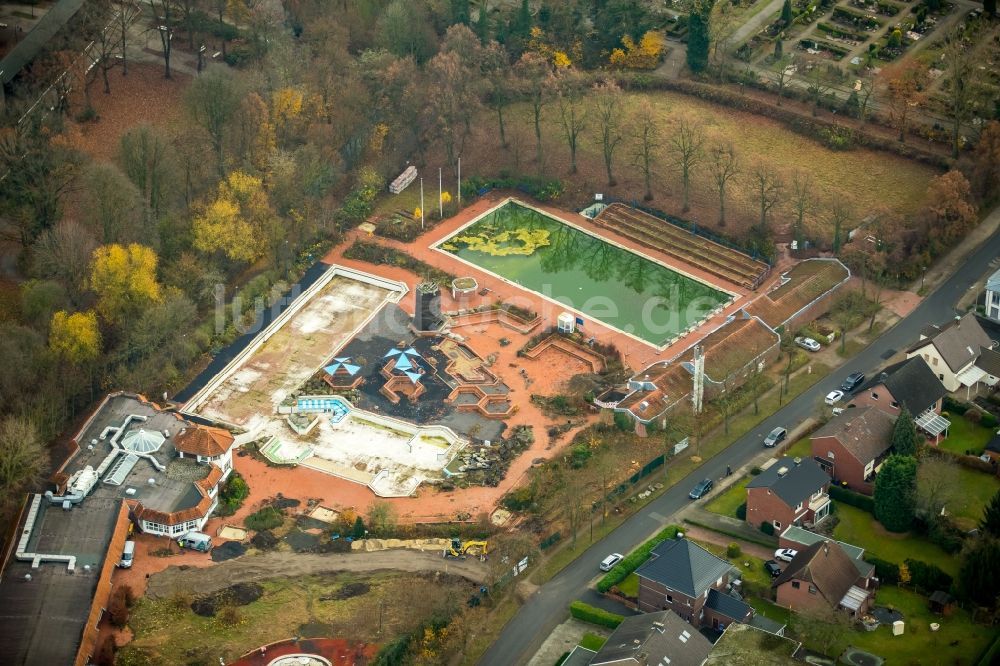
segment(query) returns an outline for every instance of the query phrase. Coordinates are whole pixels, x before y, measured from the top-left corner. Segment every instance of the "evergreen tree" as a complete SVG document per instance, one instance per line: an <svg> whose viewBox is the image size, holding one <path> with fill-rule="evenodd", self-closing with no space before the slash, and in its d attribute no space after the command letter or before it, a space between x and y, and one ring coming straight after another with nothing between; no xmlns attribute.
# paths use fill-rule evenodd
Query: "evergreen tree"
<svg viewBox="0 0 1000 666"><path fill-rule="evenodd" d="M914 421L909 411L904 407L895 422L891 436L891 443L896 454L903 456L915 456L917 449L917 433Z"/></svg>
<svg viewBox="0 0 1000 666"><path fill-rule="evenodd" d="M530 35L530 30L532 26L532 19L528 0L522 0L521 4L515 18L511 31L512 36L527 40Z"/></svg>
<svg viewBox="0 0 1000 666"><path fill-rule="evenodd" d="M791 0L784 0L784 2L781 13L780 18L784 26L788 26L791 22L793 17L792 14L792 9Z"/></svg>
<svg viewBox="0 0 1000 666"><path fill-rule="evenodd" d="M905 532L911 527L914 517L917 462L915 457L892 454L883 464L875 482L874 499L875 518L888 530L895 532Z"/></svg>
<svg viewBox="0 0 1000 666"><path fill-rule="evenodd" d="M997 0L984 0L984 10L987 16L994 19L997 15Z"/></svg>
<svg viewBox="0 0 1000 666"><path fill-rule="evenodd" d="M972 601L978 605L989 608L995 607L1000 596L1000 576L995 575L1000 568L1000 539L987 535L983 535L972 542L965 550L959 575L958 587L961 596Z"/></svg>
<svg viewBox="0 0 1000 666"><path fill-rule="evenodd" d="M979 526L981 531L991 536L1000 538L1000 490L993 497L990 502L986 507L981 521Z"/></svg>
<svg viewBox="0 0 1000 666"><path fill-rule="evenodd" d="M712 6L711 1L705 2L695 2L689 14L688 23L688 29L687 64L691 71L695 73L703 72L708 64L710 45L709 18Z"/></svg>
<svg viewBox="0 0 1000 666"><path fill-rule="evenodd" d="M365 535L365 525L363 520L361 516L358 516L355 521L352 533L352 537L355 539L362 539Z"/></svg>
<svg viewBox="0 0 1000 666"><path fill-rule="evenodd" d="M481 44L485 45L488 43L490 35L490 26L489 17L485 9L485 7L481 6L478 13L478 18L475 27L476 34L480 40Z"/></svg>
<svg viewBox="0 0 1000 666"><path fill-rule="evenodd" d="M451 20L452 24L459 24L470 25L470 17L471 13L469 0L451 0Z"/></svg>

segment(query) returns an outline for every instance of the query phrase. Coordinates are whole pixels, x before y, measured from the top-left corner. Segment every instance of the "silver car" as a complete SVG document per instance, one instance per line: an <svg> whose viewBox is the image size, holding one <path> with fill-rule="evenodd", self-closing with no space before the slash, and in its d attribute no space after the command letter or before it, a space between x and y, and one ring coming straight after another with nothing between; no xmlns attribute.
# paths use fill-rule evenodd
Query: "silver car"
<svg viewBox="0 0 1000 666"><path fill-rule="evenodd" d="M794 341L799 346L811 352L817 352L821 350L821 345L814 339L807 337L796 337Z"/></svg>

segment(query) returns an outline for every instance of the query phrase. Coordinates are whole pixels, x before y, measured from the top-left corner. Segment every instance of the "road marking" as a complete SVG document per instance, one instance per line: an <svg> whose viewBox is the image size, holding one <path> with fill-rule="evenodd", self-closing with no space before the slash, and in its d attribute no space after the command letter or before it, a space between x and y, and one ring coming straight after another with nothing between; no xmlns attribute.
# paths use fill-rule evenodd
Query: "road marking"
<svg viewBox="0 0 1000 666"><path fill-rule="evenodd" d="M657 512L651 512L647 515L653 519L660 522L667 522L668 518Z"/></svg>

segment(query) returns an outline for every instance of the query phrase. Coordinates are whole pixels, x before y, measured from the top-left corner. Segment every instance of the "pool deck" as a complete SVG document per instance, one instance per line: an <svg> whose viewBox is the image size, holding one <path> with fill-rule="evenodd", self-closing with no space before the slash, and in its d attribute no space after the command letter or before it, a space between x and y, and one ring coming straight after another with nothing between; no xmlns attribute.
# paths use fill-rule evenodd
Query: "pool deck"
<svg viewBox="0 0 1000 666"><path fill-rule="evenodd" d="M449 311L489 304L499 300L535 311L543 318L542 327L555 326L558 315L566 309L546 299L539 294L506 281L489 272L470 265L434 247L474 220L511 198L509 193L489 193L408 244L372 236L355 229L346 241L329 252L324 261L374 272L387 278L412 282L411 274L397 267L381 265L373 270L371 264L345 259L342 255L355 239L370 241L399 249L435 267L461 277L474 277L482 288L487 288L491 291L485 296L474 294L462 296L456 301L447 289L442 289L441 300L442 310ZM692 332L668 346L661 348L587 316L584 329L602 343L613 344L620 350L627 365L636 370L653 362L671 358L720 325L731 315L768 289L788 266L775 265L771 278L755 292L751 292L626 238L594 223L582 215L553 206L531 202L530 206L597 236L662 264L670 269L693 277L722 291L734 294L736 298L716 316L706 319ZM399 304L412 314L412 299L404 298Z"/></svg>

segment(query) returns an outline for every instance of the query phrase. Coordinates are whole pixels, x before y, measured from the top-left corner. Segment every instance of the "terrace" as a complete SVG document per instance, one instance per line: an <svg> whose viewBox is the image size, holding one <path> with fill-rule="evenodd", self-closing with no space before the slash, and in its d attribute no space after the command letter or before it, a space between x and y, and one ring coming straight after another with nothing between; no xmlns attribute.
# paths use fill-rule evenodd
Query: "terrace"
<svg viewBox="0 0 1000 666"><path fill-rule="evenodd" d="M693 234L649 214L615 202L603 210L595 219L599 223L637 242L663 252L684 262L689 262L706 271L749 290L757 289L770 271L771 267L740 252Z"/></svg>

